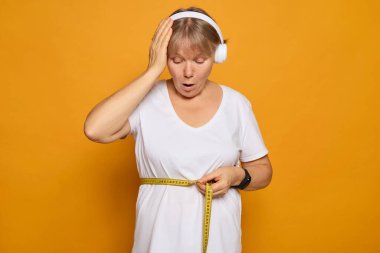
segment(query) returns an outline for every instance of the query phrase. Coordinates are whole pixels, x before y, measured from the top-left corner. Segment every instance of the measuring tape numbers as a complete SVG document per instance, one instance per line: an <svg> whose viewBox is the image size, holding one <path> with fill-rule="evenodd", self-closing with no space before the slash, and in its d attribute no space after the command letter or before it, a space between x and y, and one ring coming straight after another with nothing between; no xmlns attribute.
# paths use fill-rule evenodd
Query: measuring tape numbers
<svg viewBox="0 0 380 253"><path fill-rule="evenodd" d="M204 212L203 229L203 253L207 253L207 248L209 235L210 225L210 221L212 205L212 188L211 186L212 182L207 182L206 184L205 195ZM164 178L140 178L140 183L143 184L156 184L163 185L186 186L190 186L195 184L199 181L195 180L178 179Z"/></svg>

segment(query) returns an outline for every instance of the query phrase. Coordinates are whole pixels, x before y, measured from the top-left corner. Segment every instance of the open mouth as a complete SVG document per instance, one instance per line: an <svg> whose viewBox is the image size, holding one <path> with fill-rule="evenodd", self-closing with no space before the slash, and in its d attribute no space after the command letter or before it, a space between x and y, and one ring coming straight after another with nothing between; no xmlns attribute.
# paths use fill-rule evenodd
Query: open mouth
<svg viewBox="0 0 380 253"><path fill-rule="evenodd" d="M194 84L184 84L186 83L182 84L185 85L186 87L190 87Z"/></svg>

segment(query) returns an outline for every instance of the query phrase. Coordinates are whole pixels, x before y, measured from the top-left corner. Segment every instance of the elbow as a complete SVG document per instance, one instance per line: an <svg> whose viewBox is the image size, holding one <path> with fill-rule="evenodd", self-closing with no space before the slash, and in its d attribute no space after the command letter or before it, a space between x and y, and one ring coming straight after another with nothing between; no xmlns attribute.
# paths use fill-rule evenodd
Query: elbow
<svg viewBox="0 0 380 253"><path fill-rule="evenodd" d="M95 121L88 118L90 117L88 115L83 125L83 132L86 137L90 140L97 143L109 143L113 141L114 141L111 137L107 137L104 133L100 132L97 126L96 127L93 121Z"/></svg>
<svg viewBox="0 0 380 253"><path fill-rule="evenodd" d="M272 180L272 168L270 164L266 164L268 165L261 167L260 175L257 181L256 186L251 189L253 190L258 190L263 189L269 186Z"/></svg>
<svg viewBox="0 0 380 253"><path fill-rule="evenodd" d="M86 137L90 140L95 142L102 143L102 139L98 133L97 135L97 132L92 128L91 128L85 123L83 127L83 132Z"/></svg>
<svg viewBox="0 0 380 253"><path fill-rule="evenodd" d="M83 131L84 131L85 136L90 140L97 143L106 144L111 143L119 139L119 135L116 134L108 137L101 136L95 132L95 131L88 128L84 127ZM126 137L125 135L124 139Z"/></svg>
<svg viewBox="0 0 380 253"><path fill-rule="evenodd" d="M273 171L271 165L268 165L267 167L267 171L266 176L264 182L263 188L265 188L269 186L272 180Z"/></svg>
<svg viewBox="0 0 380 253"><path fill-rule="evenodd" d="M98 138L93 130L88 128L85 125L83 129L84 134L89 140L97 142L99 141L99 138Z"/></svg>

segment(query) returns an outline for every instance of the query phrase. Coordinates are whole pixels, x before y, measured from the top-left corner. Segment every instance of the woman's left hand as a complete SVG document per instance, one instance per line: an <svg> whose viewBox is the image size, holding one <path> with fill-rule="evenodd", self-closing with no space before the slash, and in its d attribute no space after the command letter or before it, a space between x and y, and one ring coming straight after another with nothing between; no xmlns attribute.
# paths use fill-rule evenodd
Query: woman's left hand
<svg viewBox="0 0 380 253"><path fill-rule="evenodd" d="M197 183L196 184L200 192L201 192L205 194L206 185L205 187L206 182L211 181L215 182L211 184L213 193L213 197L221 196L225 194L229 189L234 182L235 182L239 172L237 167L233 167L229 166L227 167L221 167L215 170L199 179Z"/></svg>

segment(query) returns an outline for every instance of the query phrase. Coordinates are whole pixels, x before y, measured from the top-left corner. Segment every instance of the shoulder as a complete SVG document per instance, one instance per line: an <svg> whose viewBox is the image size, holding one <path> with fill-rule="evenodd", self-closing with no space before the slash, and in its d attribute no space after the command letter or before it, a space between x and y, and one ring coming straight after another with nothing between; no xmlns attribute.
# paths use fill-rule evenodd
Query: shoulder
<svg viewBox="0 0 380 253"><path fill-rule="evenodd" d="M164 79L158 79L160 80L156 80L153 86L149 92L149 94L153 94L161 92L166 88L166 80Z"/></svg>
<svg viewBox="0 0 380 253"><path fill-rule="evenodd" d="M251 106L251 104L248 98L241 92L228 86L224 84L220 84L222 87L228 98L228 100L236 104L240 107L241 106Z"/></svg>
<svg viewBox="0 0 380 253"><path fill-rule="evenodd" d="M145 96L143 100L144 101L149 101L157 99L157 96L161 96L165 90L164 89L166 88L166 84L165 80L156 80L154 84L147 94Z"/></svg>
<svg viewBox="0 0 380 253"><path fill-rule="evenodd" d="M137 107L136 107L139 112L149 110L153 107L153 108L159 105L156 104L159 103L164 99L162 99L164 94L163 92L165 87L162 85L165 85L165 80L156 80L155 83L139 103Z"/></svg>

